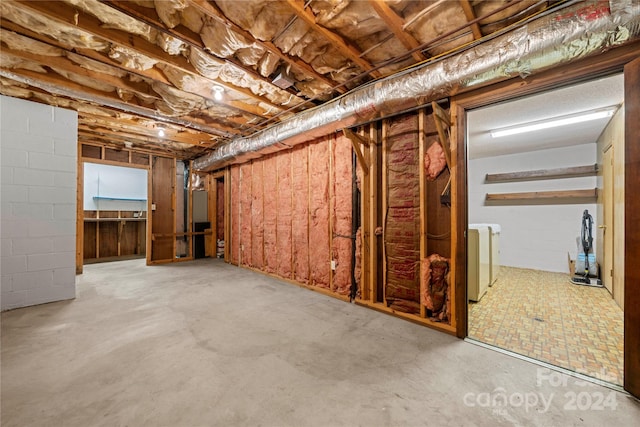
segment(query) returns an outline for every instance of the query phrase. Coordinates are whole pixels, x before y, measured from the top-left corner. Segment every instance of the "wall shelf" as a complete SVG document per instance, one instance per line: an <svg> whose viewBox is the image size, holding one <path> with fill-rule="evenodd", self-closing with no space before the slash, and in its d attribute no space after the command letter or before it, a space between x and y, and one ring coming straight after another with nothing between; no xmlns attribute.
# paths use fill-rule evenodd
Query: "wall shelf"
<svg viewBox="0 0 640 427"><path fill-rule="evenodd" d="M87 222L120 222L124 221L129 222L142 221L146 221L146 217L140 217L136 218L85 218L84 221Z"/></svg>
<svg viewBox="0 0 640 427"><path fill-rule="evenodd" d="M596 175L598 171L598 167L597 164L583 166L549 169L534 170L493 174L486 174L486 182L502 182L524 180L529 180L553 178L565 178L583 176Z"/></svg>
<svg viewBox="0 0 640 427"><path fill-rule="evenodd" d="M94 201L95 200L102 200L123 201L127 201L146 202L147 200L148 199L128 198L106 197L100 196L93 196Z"/></svg>
<svg viewBox="0 0 640 427"><path fill-rule="evenodd" d="M513 200L542 199L597 199L597 188L593 189L573 190L547 191L526 192L512 193L486 193L486 201Z"/></svg>

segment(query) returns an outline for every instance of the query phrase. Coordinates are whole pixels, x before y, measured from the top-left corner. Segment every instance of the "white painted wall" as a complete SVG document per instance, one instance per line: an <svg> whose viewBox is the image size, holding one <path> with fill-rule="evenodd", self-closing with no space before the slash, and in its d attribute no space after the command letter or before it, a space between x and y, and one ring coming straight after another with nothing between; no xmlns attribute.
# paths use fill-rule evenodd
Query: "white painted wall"
<svg viewBox="0 0 640 427"><path fill-rule="evenodd" d="M147 211L147 170L135 168L107 165L84 162L84 210L137 211ZM144 201L98 199L94 197L102 197L126 199L143 199Z"/></svg>
<svg viewBox="0 0 640 427"><path fill-rule="evenodd" d="M468 165L469 205L469 223L496 223L501 225L500 243L501 247L500 261L501 265L557 272L568 272L567 251L574 260L577 254L576 239L580 234L582 213L587 208L594 219L594 237L596 236L597 218L596 203L564 204L530 201L513 201L491 205L485 201L486 193L495 193L587 189L596 188L596 176L508 182L504 183L485 183L486 173L499 173L589 165L596 163L596 143L575 146L470 160ZM594 245L600 243L594 240Z"/></svg>
<svg viewBox="0 0 640 427"><path fill-rule="evenodd" d="M77 112L4 96L0 96L1 233L1 266L0 307L4 310L55 301L75 298L76 177L77 153Z"/></svg>

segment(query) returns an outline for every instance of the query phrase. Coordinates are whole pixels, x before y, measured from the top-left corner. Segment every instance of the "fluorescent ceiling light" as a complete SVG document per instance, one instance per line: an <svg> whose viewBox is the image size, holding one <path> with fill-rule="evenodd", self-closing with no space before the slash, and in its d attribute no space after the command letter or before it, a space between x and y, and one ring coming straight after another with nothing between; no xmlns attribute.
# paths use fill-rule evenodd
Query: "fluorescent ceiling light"
<svg viewBox="0 0 640 427"><path fill-rule="evenodd" d="M600 109L587 111L575 114L547 119L543 120L500 129L495 129L490 132L493 138L497 138L512 135L531 132L546 129L558 127L595 120L612 116L618 108L617 105Z"/></svg>

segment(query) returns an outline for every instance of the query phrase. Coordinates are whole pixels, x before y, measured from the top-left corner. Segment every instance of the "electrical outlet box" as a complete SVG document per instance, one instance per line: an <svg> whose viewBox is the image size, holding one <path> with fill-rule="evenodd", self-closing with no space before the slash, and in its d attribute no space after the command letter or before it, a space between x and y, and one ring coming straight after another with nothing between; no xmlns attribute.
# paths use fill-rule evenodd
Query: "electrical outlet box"
<svg viewBox="0 0 640 427"><path fill-rule="evenodd" d="M156 205L157 204L153 203L151 205L151 210L154 211L156 210Z"/></svg>
<svg viewBox="0 0 640 427"><path fill-rule="evenodd" d="M336 269L336 265L337 265L335 260L331 260L331 270L335 271Z"/></svg>

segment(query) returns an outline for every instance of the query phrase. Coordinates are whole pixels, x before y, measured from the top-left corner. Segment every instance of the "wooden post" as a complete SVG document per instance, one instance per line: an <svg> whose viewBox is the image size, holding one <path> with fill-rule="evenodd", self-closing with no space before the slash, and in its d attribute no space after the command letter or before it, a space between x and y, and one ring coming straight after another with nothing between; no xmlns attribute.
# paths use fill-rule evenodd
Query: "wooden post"
<svg viewBox="0 0 640 427"><path fill-rule="evenodd" d="M293 181L294 177L293 170L293 153L292 155L293 148L288 150L289 155L290 185L289 183L290 191L290 212L291 216L290 225L290 235L291 243L290 248L291 252L290 261L290 279L294 280L295 278L293 248L294 237L293 228L293 198L294 200Z"/></svg>
<svg viewBox="0 0 640 427"><path fill-rule="evenodd" d="M371 272L370 253L371 249L370 242L373 231L370 215L371 204L370 196L371 188L371 174L367 171L362 170L362 179L360 183L361 197L361 211L360 215L361 219L360 235L361 243L361 266L360 283L361 299L365 301L370 300L371 290ZM367 164L371 164L371 149L367 146L363 154L364 159ZM360 132L364 133L364 129Z"/></svg>
<svg viewBox="0 0 640 427"><path fill-rule="evenodd" d="M84 197L84 163L82 157L82 144L78 142L77 149L77 169L76 220L76 274L83 274L84 250L84 209L83 205Z"/></svg>
<svg viewBox="0 0 640 427"><path fill-rule="evenodd" d="M310 160L311 160L310 153L310 146L307 142L306 146L307 162L307 222L307 257L308 281L309 285L313 286L311 271L311 261L310 256L309 243L311 219L311 188L310 171L312 166Z"/></svg>
<svg viewBox="0 0 640 427"><path fill-rule="evenodd" d="M146 233L146 265L148 266L151 264L153 247L152 244L152 229L153 216L152 212L153 194L152 188L154 156L150 156L150 160L149 165L147 179L147 210Z"/></svg>
<svg viewBox="0 0 640 427"><path fill-rule="evenodd" d="M334 149L337 142L335 139L337 134L330 134L328 137L328 153L329 161L328 184L329 201L328 206L329 213L328 218L328 227L330 266L329 289L334 292L334 278L335 274L333 268L332 269L334 256L333 249L333 240L334 226L333 215L335 207L335 194L333 184L335 179L334 174L335 165L334 164Z"/></svg>
<svg viewBox="0 0 640 427"><path fill-rule="evenodd" d="M455 330L458 337L463 338L467 336L467 318L468 304L466 292L467 282L466 271L466 236L467 208L465 200L467 190L465 180L462 178L466 176L466 165L465 160L466 152L463 121L465 113L463 108L454 101L450 106L452 127L451 128L451 145L452 163L450 171L451 183L451 250L450 273L450 324Z"/></svg>
<svg viewBox="0 0 640 427"><path fill-rule="evenodd" d="M388 159L388 139L389 123L387 118L382 121L382 177L382 224L379 225L383 227L383 232L381 241L382 247L383 263L382 261L383 275L382 273L383 281L383 298L384 306L387 307L386 296L387 274L387 263L385 237L386 233L386 225L388 210L388 169L387 165Z"/></svg>
<svg viewBox="0 0 640 427"><path fill-rule="evenodd" d="M420 317L426 318L426 308L422 303L422 260L427 257L427 223L426 188L424 164L424 157L426 149L425 144L425 113L424 109L420 109L418 113L418 133L419 155L419 188L420 196L419 200L420 222L420 265L419 269L420 273Z"/></svg>
<svg viewBox="0 0 640 427"><path fill-rule="evenodd" d="M381 172L378 165L379 149L379 144L376 125L370 123L369 128L369 137L376 143L369 146L370 158L369 183L369 222L370 226L369 233L369 273L370 301L374 303L378 301L377 292L378 269L380 268L378 261L378 237L375 233L375 229L379 226L378 219L379 212L378 211L379 198L378 189L378 178Z"/></svg>
<svg viewBox="0 0 640 427"><path fill-rule="evenodd" d="M226 166L224 173L224 246L224 261L230 264L231 260L230 244L231 245L231 204L231 175L230 168ZM215 252L217 257L217 241L212 235L211 238L215 243Z"/></svg>

